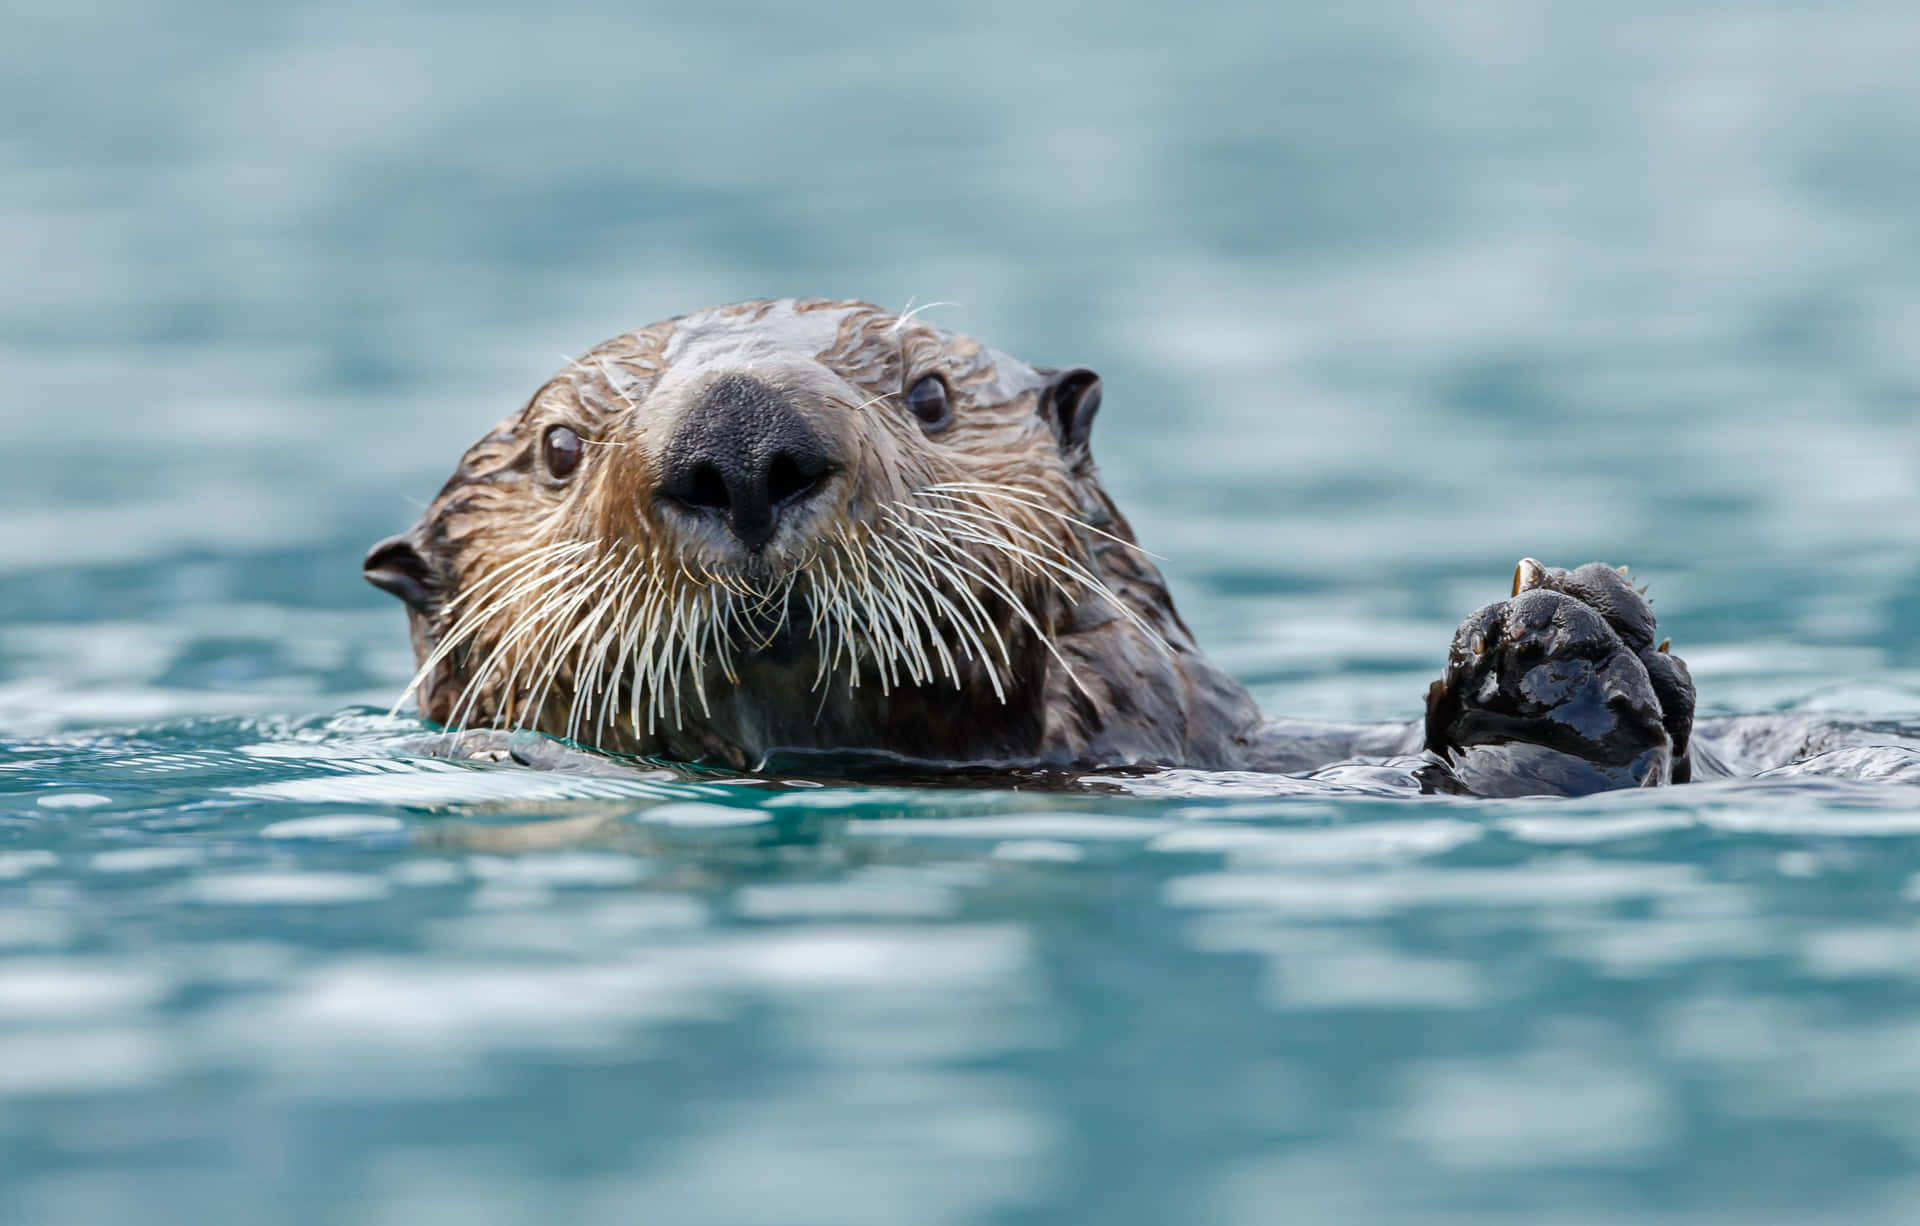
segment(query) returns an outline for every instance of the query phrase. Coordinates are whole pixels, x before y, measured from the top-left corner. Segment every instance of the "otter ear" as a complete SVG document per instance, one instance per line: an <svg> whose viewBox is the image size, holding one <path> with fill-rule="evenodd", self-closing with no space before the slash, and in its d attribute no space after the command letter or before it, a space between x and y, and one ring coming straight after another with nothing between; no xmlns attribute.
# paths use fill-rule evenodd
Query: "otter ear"
<svg viewBox="0 0 1920 1226"><path fill-rule="evenodd" d="M1087 446L1093 421L1101 404L1102 384L1096 373L1083 367L1065 371L1041 370L1047 381L1040 394L1038 412L1052 427L1063 450L1084 450Z"/></svg>
<svg viewBox="0 0 1920 1226"><path fill-rule="evenodd" d="M435 587L433 571L408 534L402 534L379 542L369 552L363 562L363 575L373 585L399 598L412 609L427 611L433 602Z"/></svg>

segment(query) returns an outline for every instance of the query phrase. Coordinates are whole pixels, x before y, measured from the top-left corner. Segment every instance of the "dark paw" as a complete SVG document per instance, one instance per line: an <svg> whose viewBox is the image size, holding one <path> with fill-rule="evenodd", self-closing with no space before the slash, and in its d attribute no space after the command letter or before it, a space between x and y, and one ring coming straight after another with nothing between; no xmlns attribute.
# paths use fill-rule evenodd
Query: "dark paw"
<svg viewBox="0 0 1920 1226"><path fill-rule="evenodd" d="M1655 620L1649 602L1618 570L1595 563L1568 572L1525 559L1516 567L1513 597L1480 608L1462 623L1451 645L1445 676L1428 690L1426 745L1448 765L1446 787L1484 795L1579 794L1611 788L1685 782L1692 776L1688 745L1694 709L1694 688L1684 662L1655 643Z"/></svg>

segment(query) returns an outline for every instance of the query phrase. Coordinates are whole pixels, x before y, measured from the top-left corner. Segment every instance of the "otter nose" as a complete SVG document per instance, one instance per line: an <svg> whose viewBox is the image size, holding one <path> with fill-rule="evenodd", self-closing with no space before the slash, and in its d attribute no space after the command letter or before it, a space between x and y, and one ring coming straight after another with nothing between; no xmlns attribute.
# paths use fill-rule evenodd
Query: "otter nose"
<svg viewBox="0 0 1920 1226"><path fill-rule="evenodd" d="M836 466L830 452L784 394L751 376L727 375L712 384L676 432L663 455L659 496L689 514L725 521L734 537L750 551L759 552L774 535L782 516L805 504L823 488Z"/></svg>

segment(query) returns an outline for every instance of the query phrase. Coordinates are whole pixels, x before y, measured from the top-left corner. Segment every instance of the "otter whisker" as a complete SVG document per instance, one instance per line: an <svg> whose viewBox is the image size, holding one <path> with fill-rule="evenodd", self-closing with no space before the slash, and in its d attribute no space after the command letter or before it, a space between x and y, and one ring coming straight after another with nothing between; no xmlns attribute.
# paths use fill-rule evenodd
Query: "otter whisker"
<svg viewBox="0 0 1920 1226"><path fill-rule="evenodd" d="M520 595L515 598L516 618L509 635L499 646L511 648L517 643L544 645L547 638L565 629L568 624L567 617L590 602L595 595L590 581L609 564L604 556L587 571L584 583L578 573L547 574L540 576L538 585L531 578L519 586ZM518 612L518 603L530 599L533 605L523 613ZM508 682L515 680L515 673L509 673L502 679ZM517 671L526 661L514 661L513 668Z"/></svg>
<svg viewBox="0 0 1920 1226"><path fill-rule="evenodd" d="M851 411L860 412L872 406L895 396L898 392L892 391L887 391L874 396L859 404L851 406Z"/></svg>
<svg viewBox="0 0 1920 1226"><path fill-rule="evenodd" d="M948 530L955 537L996 551L1022 565L1022 569L1048 583L1069 600L1078 600L1084 593L1077 593L1052 571L1059 565L998 535L971 526L955 514L924 508L910 508L916 513L932 520L948 520ZM1034 571L1034 564L1043 568L1038 571Z"/></svg>
<svg viewBox="0 0 1920 1226"><path fill-rule="evenodd" d="M601 576L617 564L618 554L607 553L580 580L576 597L563 606L569 617L550 615L549 624L528 640L528 650L521 653L501 686L511 707L518 708L520 697L519 681L522 669L531 664L537 668L543 663L547 663L548 681L538 692L538 702L528 697L528 705L518 719L509 717L508 726L522 726L529 713L537 721L552 679L564 659L564 646L572 617L578 616L583 607L598 596L597 585ZM581 616L578 624L585 626L586 620Z"/></svg>
<svg viewBox="0 0 1920 1226"><path fill-rule="evenodd" d="M592 354L599 374L607 387L624 401L631 410L639 407L614 378L603 354ZM561 358L566 363L591 379L595 373L585 362L562 353Z"/></svg>
<svg viewBox="0 0 1920 1226"><path fill-rule="evenodd" d="M569 715L565 735L571 739L573 724L572 714L578 707L578 694L591 685L587 663L581 653L585 641L605 617L610 596L604 590L599 600L582 615L572 631L558 641L552 649L548 665L534 699L530 701L529 709L537 713L544 710L563 671L571 668L574 695L568 702Z"/></svg>
<svg viewBox="0 0 1920 1226"><path fill-rule="evenodd" d="M963 510L959 507L910 507L915 513L958 517L990 529L997 529L1031 544L1033 548L1064 564L1076 567L1080 564L1055 541L1018 523L999 511L973 503L966 503Z"/></svg>
<svg viewBox="0 0 1920 1226"><path fill-rule="evenodd" d="M565 732L566 739L578 741L584 714L591 705L592 697L602 684L602 672L605 664L604 651L596 652L590 636L584 636L576 646L573 667L573 691L568 705ZM617 601L621 588L616 585L583 624L598 632L607 622L611 604ZM625 584L625 571L615 582ZM603 634L598 643L603 646L607 641Z"/></svg>
<svg viewBox="0 0 1920 1226"><path fill-rule="evenodd" d="M502 686L520 715L510 721L510 726L538 726L553 684L567 661L566 653L592 625L593 610L601 600L589 598L567 612L573 616L555 616L542 634L534 637L513 667ZM523 668L527 673L524 690L520 679Z"/></svg>
<svg viewBox="0 0 1920 1226"><path fill-rule="evenodd" d="M859 617L858 597L861 590L853 561L859 546L858 536L846 540L846 552L835 560L841 581L835 613L842 631L842 640L846 648L849 692L856 691L860 687L863 656L874 657L879 653L864 641L871 632L871 622Z"/></svg>
<svg viewBox="0 0 1920 1226"><path fill-rule="evenodd" d="M991 512L972 513L947 509L909 507L912 512L924 515L958 517L972 522L985 518L1043 549L1045 553L1026 549L1010 541L989 541L970 536L976 543L996 545L1025 559L1073 580L1108 603L1121 618L1166 649L1163 637L1141 617L1099 577L1048 541ZM1071 600L1075 594L1058 580L1054 580L1055 586Z"/></svg>
<svg viewBox="0 0 1920 1226"><path fill-rule="evenodd" d="M925 598L936 605L960 640L959 647L984 672L997 700L1003 704L1008 700L999 672L999 667L980 632L982 625L997 636L989 621L974 619L981 616L976 599L973 610L958 606L944 588L960 586L957 577L943 566L937 570L933 561L917 553L910 553L909 557L920 571ZM955 686L960 689L960 679L956 668Z"/></svg>
<svg viewBox="0 0 1920 1226"><path fill-rule="evenodd" d="M944 673L953 683L956 689L962 688L961 670L945 635L940 633L940 621L928 599L928 590L923 575L909 568L892 541L885 541L882 552L886 555L884 565L896 585L901 599L915 615L918 624L916 638L922 643L930 643Z"/></svg>
<svg viewBox="0 0 1920 1226"><path fill-rule="evenodd" d="M706 588L689 587L678 594L674 607L674 620L670 632L661 639L661 661L664 693L671 698L673 726L685 724L685 693L690 679L697 699L704 708L706 701L704 676L697 668L697 637L702 625L701 604ZM663 700L660 715L666 719L667 705Z"/></svg>
<svg viewBox="0 0 1920 1226"><path fill-rule="evenodd" d="M454 624L443 636L443 649L450 651L457 647L464 633L470 633L495 616L502 607L511 608L528 595L547 586L554 578L553 564L568 560L581 550L569 548L548 548L534 551L532 555L506 567L497 576L491 576L448 604L449 615L465 605L466 611L453 618Z"/></svg>
<svg viewBox="0 0 1920 1226"><path fill-rule="evenodd" d="M558 556L589 547L579 542L562 542L535 549L498 568L455 596L447 605L443 616L463 606L471 611L454 620L456 631L461 621L472 621L475 615L471 610L483 605L497 595L501 587L552 561ZM453 648L445 642L452 632L442 636L442 645L437 654L441 660Z"/></svg>
<svg viewBox="0 0 1920 1226"><path fill-rule="evenodd" d="M933 676L933 664L924 651L917 618L905 600L905 592L897 577L888 582L887 569L891 561L891 551L884 537L876 535L871 540L874 547L866 556L872 572L880 581L874 584L869 594L871 602L886 615L890 631L890 641L910 680L915 684L923 684Z"/></svg>
<svg viewBox="0 0 1920 1226"><path fill-rule="evenodd" d="M797 576L796 572L790 572L765 591L750 591L740 604L730 605L729 633L748 643L758 650L763 650L771 646L785 630L790 619L789 601ZM729 680L737 683L737 678L729 676Z"/></svg>
<svg viewBox="0 0 1920 1226"><path fill-rule="evenodd" d="M814 685L820 688L831 673L838 668L843 653L852 653L851 631L852 621L845 614L845 592L847 580L842 566L843 552L849 543L842 539L835 542L836 548L827 555L832 567L831 585L824 601L819 601L818 584L814 583L817 622L825 626L832 637L832 649L830 653L823 648L821 652L821 662ZM857 662L849 688L858 688Z"/></svg>
<svg viewBox="0 0 1920 1226"><path fill-rule="evenodd" d="M980 560L963 551L953 555L955 563L977 578L1004 600L1010 609L1031 631L1062 668L1069 680L1084 693L1084 689L1071 665L1049 635L1005 582ZM912 534L938 543L945 542L941 534L919 526L902 523L902 529Z"/></svg>
<svg viewBox="0 0 1920 1226"><path fill-rule="evenodd" d="M828 692L826 682L837 663L844 645L837 610L839 598L837 585L828 588L820 573L826 568L822 562L820 571L808 571L808 599L812 614L812 624L807 635L818 644L815 676L810 689L822 693L821 704L816 711L816 721L823 710Z"/></svg>
<svg viewBox="0 0 1920 1226"><path fill-rule="evenodd" d="M844 657L848 662L849 694L857 691L859 684L859 656L854 630L857 624L850 601L847 572L843 563L857 545L850 532L839 532L829 539L826 549L806 572L813 623L808 635L817 642L818 661L812 687L822 695L814 713L818 721L832 692L828 682Z"/></svg>
<svg viewBox="0 0 1920 1226"><path fill-rule="evenodd" d="M551 622L559 612L576 610L590 598L590 591L578 588L549 593L534 610L517 620L495 645L480 667L472 672L468 690L456 709L455 732L464 731L488 683L496 674L496 667L516 653L522 644L549 632ZM498 728L505 721L512 726L515 695L507 684L499 687L501 708L495 712L492 723ZM523 663L523 659L512 667L515 676Z"/></svg>
<svg viewBox="0 0 1920 1226"><path fill-rule="evenodd" d="M917 614L919 632L914 638L931 643L946 675L958 690L962 684L961 670L939 629L938 621L927 601L926 594L930 589L921 577L906 569L892 542L881 537L883 564L893 581L891 587Z"/></svg>
<svg viewBox="0 0 1920 1226"><path fill-rule="evenodd" d="M721 650L721 644L714 644L716 625L719 619L719 607L725 599L725 589L710 588L704 593L707 606L703 613L696 602L691 608L695 632L686 634L680 640L685 670L692 678L702 714L710 716L711 712L709 698L705 684L705 670L700 667L701 660L708 657L709 644L713 644L712 650ZM677 708L676 723L684 723Z"/></svg>
<svg viewBox="0 0 1920 1226"><path fill-rule="evenodd" d="M980 661L998 700L1004 704L1007 698L996 664L980 633L982 627L993 637L1002 664L1011 671L1010 652L996 625L972 591L972 585L964 581L946 555L948 545L937 549L904 550L902 556L921 570L924 593L946 611L949 622L964 639L971 657ZM942 588L941 579L945 580L945 586L969 607L964 610L958 607ZM887 515L889 522L900 523L898 515L889 508Z"/></svg>
<svg viewBox="0 0 1920 1226"><path fill-rule="evenodd" d="M659 661L659 643L670 604L678 599L679 588L656 580L645 591L634 626L620 642L621 675L626 675L626 700L628 724L637 732L643 725L638 714L642 695L647 701L647 717L644 728L653 732L653 720L662 700L662 678ZM611 709L615 694L610 690L607 700ZM625 660L632 660L632 671L626 668Z"/></svg>
<svg viewBox="0 0 1920 1226"><path fill-rule="evenodd" d="M869 648L876 661L882 696L889 696L899 683L898 663L892 628L884 618L870 617L862 627ZM850 558L857 591L870 602L875 588L864 542L855 537ZM858 661L856 656L853 670L857 679Z"/></svg>
<svg viewBox="0 0 1920 1226"><path fill-rule="evenodd" d="M433 650L426 655L409 684L396 701L391 713L395 715L446 659L466 644L504 609L511 608L529 586L536 590L547 578L544 567L556 560L574 555L591 547L585 543L568 541L540 547L505 565L479 581L448 605L449 612L464 605L467 611L452 617L453 625L441 635Z"/></svg>
<svg viewBox="0 0 1920 1226"><path fill-rule="evenodd" d="M895 664L895 684L899 684L902 676L914 685L923 684L931 675L931 662L927 659L917 632L917 623L896 589L886 582L881 569L885 554L885 540L877 534L868 538L866 554L868 572L875 584L868 596L870 605L883 613L889 653Z"/></svg>
<svg viewBox="0 0 1920 1226"><path fill-rule="evenodd" d="M799 571L788 572L776 590L769 591L767 600L755 613L755 617L764 619L770 607L774 621L760 637L756 650L767 650L789 632L793 619L794 595L798 583Z"/></svg>
<svg viewBox="0 0 1920 1226"><path fill-rule="evenodd" d="M600 691L597 717L592 714L594 689L588 690L582 716L592 720L592 725L604 732L609 728L626 673L629 617L636 599L645 601L644 593L652 589L650 571L643 557L637 561L630 556L627 574L621 588L617 607L604 633L592 649L594 687ZM630 555L639 551L630 549Z"/></svg>
<svg viewBox="0 0 1920 1226"><path fill-rule="evenodd" d="M673 589L663 600L657 632L650 630L646 647L648 674L647 702L648 706L647 724L650 731L666 718L670 706L677 714L679 709L681 685L674 648L677 635L685 634L687 586Z"/></svg>
<svg viewBox="0 0 1920 1226"><path fill-rule="evenodd" d="M481 579L455 597L448 607L472 607L497 596L513 601L526 591L547 581L552 576L547 568L557 564L563 564L594 548L589 542L563 541L533 549Z"/></svg>
<svg viewBox="0 0 1920 1226"><path fill-rule="evenodd" d="M698 654L689 664L690 668L699 668L701 661L717 657L723 675L731 685L739 683L732 657L735 632L738 628L739 610L731 588L708 592L708 613Z"/></svg>
<svg viewBox="0 0 1920 1226"><path fill-rule="evenodd" d="M942 482L918 491L928 497L943 497L955 501L963 501L953 497L952 491L964 491L1002 499L1045 514L1068 526L1102 538L1156 561L1166 561L1164 557L1147 550L1136 542L1097 527L1080 518L1046 502L1044 494L1029 487L980 482Z"/></svg>
<svg viewBox="0 0 1920 1226"><path fill-rule="evenodd" d="M852 593L860 602L859 609L849 605L849 641L851 649L849 692L858 687L862 654L874 661L876 679L883 697L890 693L895 677L889 627L878 613L870 607L871 579L864 542L857 538L850 542L849 576L854 585ZM852 621L855 612L864 612L865 616Z"/></svg>
<svg viewBox="0 0 1920 1226"><path fill-rule="evenodd" d="M599 568L603 573L595 583L601 593L591 609L581 615L572 631L542 650L550 661L546 676L529 708L537 714L544 709L553 687L571 654L573 661L574 699L570 704L567 735L572 738L581 692L589 692L597 677L598 662L589 660L585 652L585 644L605 619L619 590L619 580L626 570L631 548L623 553L610 553ZM589 666L595 670L591 676L588 671Z"/></svg>
<svg viewBox="0 0 1920 1226"><path fill-rule="evenodd" d="M944 301L931 302L915 307L911 297L906 306L887 331L891 333L896 332L925 310L941 307L961 307L959 303Z"/></svg>
<svg viewBox="0 0 1920 1226"><path fill-rule="evenodd" d="M549 629L529 642L531 661L537 665L546 663L546 683L535 691L531 675L527 685L534 696L528 698L528 709L536 719L544 707L549 687L566 659L566 655L590 629L595 612L604 602L605 579L619 569L620 558L616 552L608 551L577 583L583 599L555 612ZM506 682L507 690L517 696L519 692L519 672L525 661L517 661Z"/></svg>
<svg viewBox="0 0 1920 1226"><path fill-rule="evenodd" d="M831 636L833 627L828 602L831 598L825 575L826 558L815 558L815 564L802 571L807 581L807 602L810 614L807 637L818 644L817 651L816 673L811 689L818 690L828 672L833 655Z"/></svg>
<svg viewBox="0 0 1920 1226"><path fill-rule="evenodd" d="M637 730L643 725L651 734L665 702L666 655L659 647L669 628L668 621L677 605L679 588L661 589L653 603L653 613L643 622L644 635L635 643L633 680L629 688L629 720ZM641 715L643 697L646 705L644 722Z"/></svg>
<svg viewBox="0 0 1920 1226"><path fill-rule="evenodd" d="M628 661L635 637L632 628L637 624L629 619L629 611L637 597L643 610L659 588L650 581L650 571L643 559L641 564L633 567L616 616L603 642L608 645L596 648L598 654L612 657L613 663L608 673L597 722L598 727L605 729L612 719L622 680L627 676ZM617 639L617 654L612 648Z"/></svg>
<svg viewBox="0 0 1920 1226"><path fill-rule="evenodd" d="M644 684L636 684L632 699L633 721L638 726L641 695L645 693L647 705L646 726L649 733L655 729L657 720L664 718L667 704L679 702L677 681L672 694L668 694L667 681L673 661L667 646L682 620L682 596L686 589L679 587L663 595L656 617L647 627L647 632L636 660L636 668L644 667Z"/></svg>
<svg viewBox="0 0 1920 1226"><path fill-rule="evenodd" d="M636 728L641 725L640 706L643 696L647 705L646 727L651 731L667 700L666 677L669 659L664 647L684 586L663 586L655 589L648 602L648 613L639 629L644 631L634 645L634 676L629 703L631 719Z"/></svg>
<svg viewBox="0 0 1920 1226"><path fill-rule="evenodd" d="M660 631L666 595L670 589L659 583L649 587L643 601L641 614L623 639L621 651L622 672L628 659L632 659L632 673L628 684L629 722L636 731L641 728L640 702L643 692L647 695L649 717L645 726L650 733L653 727L652 714L658 695L658 687L655 683L654 642ZM615 693L609 691L608 702L612 702Z"/></svg>
<svg viewBox="0 0 1920 1226"><path fill-rule="evenodd" d="M877 574L883 560L883 538L871 535L859 545L860 578L872 629L883 631L887 680L896 687L900 682L900 669L917 685L925 679L925 670L929 668L910 626L910 615L902 605L894 585L881 580ZM884 686L880 693L888 693Z"/></svg>
<svg viewBox="0 0 1920 1226"><path fill-rule="evenodd" d="M629 584L614 625L608 628L611 644L607 650L611 663L595 722L596 726L604 729L615 726L615 711L623 690L630 696L638 690L636 682L628 679L629 662L639 627L644 624L645 611L658 589L658 584L642 582L643 569L636 568L635 577ZM630 617L629 610L636 597L640 602L639 609Z"/></svg>
<svg viewBox="0 0 1920 1226"><path fill-rule="evenodd" d="M943 559L936 563L930 559L923 559L924 564L938 567L938 579L944 579L946 587L955 592L965 603L966 608L956 609L937 580L929 586L933 597L949 610L954 625L969 641L969 656L979 661L998 700L1004 704L1008 699L999 672L1004 666L1010 678L1013 670L1010 652L999 629L971 589L956 572L951 562ZM993 650L989 649L982 636L982 630L993 639ZM995 660L994 649L1000 658Z"/></svg>
<svg viewBox="0 0 1920 1226"><path fill-rule="evenodd" d="M596 363L606 384L627 406L631 410L637 411L639 406L626 389L615 380L603 353L596 356Z"/></svg>
<svg viewBox="0 0 1920 1226"><path fill-rule="evenodd" d="M608 658L624 621L634 592L645 573L633 563L637 549L631 543L626 549L621 569L610 586L609 601L612 605L612 617L597 613L606 628L595 643L580 645L576 667L576 691L570 708L567 728L569 739L576 739L583 719L591 710L593 694L604 685Z"/></svg>

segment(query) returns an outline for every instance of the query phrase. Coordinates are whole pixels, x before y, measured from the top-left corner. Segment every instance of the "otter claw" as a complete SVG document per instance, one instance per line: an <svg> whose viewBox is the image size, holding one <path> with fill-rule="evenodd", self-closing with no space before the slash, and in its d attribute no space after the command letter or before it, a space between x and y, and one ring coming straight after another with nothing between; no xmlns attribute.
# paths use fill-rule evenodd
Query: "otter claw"
<svg viewBox="0 0 1920 1226"><path fill-rule="evenodd" d="M1518 596L1523 592L1539 587L1546 575L1546 568L1534 558L1524 558L1516 565L1510 596Z"/></svg>

